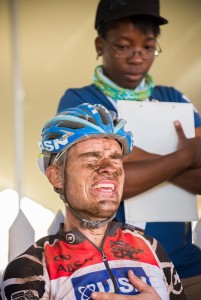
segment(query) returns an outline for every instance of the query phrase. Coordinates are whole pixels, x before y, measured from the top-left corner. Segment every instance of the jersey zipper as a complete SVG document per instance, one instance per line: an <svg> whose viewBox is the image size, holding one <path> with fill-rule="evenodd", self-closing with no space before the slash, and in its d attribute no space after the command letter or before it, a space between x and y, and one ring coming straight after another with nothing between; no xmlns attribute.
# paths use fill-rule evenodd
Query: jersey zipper
<svg viewBox="0 0 201 300"><path fill-rule="evenodd" d="M108 262L106 254L101 250L97 248L99 251L100 252L102 253L102 259L107 270L109 274L113 284L115 293L118 294L119 294L119 291L117 283L114 275L113 274Z"/></svg>
<svg viewBox="0 0 201 300"><path fill-rule="evenodd" d="M101 253L103 262L110 277L112 281L114 288L114 292L117 294L119 294L119 290L118 287L117 282L114 275L113 274L108 262L107 257L103 250L103 246L106 238L108 234L110 227L110 225L109 225L103 238L100 248L97 247L94 243L89 240L90 243Z"/></svg>

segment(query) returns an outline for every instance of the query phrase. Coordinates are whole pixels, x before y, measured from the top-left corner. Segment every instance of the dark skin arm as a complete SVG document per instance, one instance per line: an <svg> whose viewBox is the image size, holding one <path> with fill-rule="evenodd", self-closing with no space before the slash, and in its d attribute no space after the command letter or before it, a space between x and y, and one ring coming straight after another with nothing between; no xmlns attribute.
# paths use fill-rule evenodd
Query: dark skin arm
<svg viewBox="0 0 201 300"><path fill-rule="evenodd" d="M180 174L179 174L175 177L171 178L171 182L176 185L189 191L195 194L201 194L201 168L197 168L193 169L189 169ZM201 127L197 127L195 131L196 137L201 137ZM201 153L200 151L200 155L201 157Z"/></svg>
<svg viewBox="0 0 201 300"><path fill-rule="evenodd" d="M181 174L176 176L176 177L171 179L171 182L176 185L192 193L197 195L201 195L201 168L197 169L194 169L188 170ZM189 179L190 177L190 181Z"/></svg>
<svg viewBox="0 0 201 300"><path fill-rule="evenodd" d="M196 129L196 137L188 139L185 136L180 123L175 122L175 128L178 135L178 150L173 153L164 156L148 153L134 146L132 153L124 159L125 177L123 199L127 199L142 193L163 182L168 181L195 194L201 194L201 127Z"/></svg>

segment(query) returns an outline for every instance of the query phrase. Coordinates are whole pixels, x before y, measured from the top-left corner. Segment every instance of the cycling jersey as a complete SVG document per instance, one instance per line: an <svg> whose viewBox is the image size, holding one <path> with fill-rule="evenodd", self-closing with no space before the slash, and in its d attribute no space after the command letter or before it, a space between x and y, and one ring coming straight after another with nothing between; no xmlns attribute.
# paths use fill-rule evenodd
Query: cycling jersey
<svg viewBox="0 0 201 300"><path fill-rule="evenodd" d="M35 243L26 251L10 262L5 271L2 283L2 298L12 300L62 299L77 300L90 299L91 291L112 292L125 295L134 295L139 293L135 287L129 282L128 275L128 270L133 270L133 272L149 285L153 286L163 300L170 299L186 299L184 295L180 280L171 261L170 261L162 247L155 239L147 237L130 226L124 226L116 221L112 221L109 226L100 248L96 246L83 234L76 228L68 232L64 232L61 226L57 234L48 236L41 239Z"/></svg>

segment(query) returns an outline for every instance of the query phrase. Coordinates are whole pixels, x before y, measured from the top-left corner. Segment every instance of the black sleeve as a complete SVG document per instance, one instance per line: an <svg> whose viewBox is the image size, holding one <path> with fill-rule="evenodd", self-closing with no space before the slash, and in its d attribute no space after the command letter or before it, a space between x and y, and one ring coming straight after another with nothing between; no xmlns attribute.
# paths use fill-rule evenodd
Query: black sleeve
<svg viewBox="0 0 201 300"><path fill-rule="evenodd" d="M167 281L168 286L172 288L171 289L169 296L170 296L170 300L187 300L186 296L185 296L181 281L177 272L172 262L168 256L166 252L160 243L154 239L150 238L149 238L151 243L152 240L152 245L157 249L155 250L159 260Z"/></svg>
<svg viewBox="0 0 201 300"><path fill-rule="evenodd" d="M45 279L42 261L42 252L43 254L41 247L37 248L35 244L29 248L26 252L22 254L10 262L6 268L2 280L1 291L1 295L2 299L6 299L10 300L17 299L31 299L35 300L42 299L44 295L47 291L45 288Z"/></svg>

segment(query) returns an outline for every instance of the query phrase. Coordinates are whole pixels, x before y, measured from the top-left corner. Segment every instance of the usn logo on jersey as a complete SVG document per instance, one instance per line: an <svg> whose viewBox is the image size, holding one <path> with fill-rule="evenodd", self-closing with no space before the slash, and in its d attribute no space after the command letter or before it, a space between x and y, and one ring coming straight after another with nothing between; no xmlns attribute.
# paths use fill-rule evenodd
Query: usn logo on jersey
<svg viewBox="0 0 201 300"><path fill-rule="evenodd" d="M118 268L111 270L115 278L111 278L106 270L95 272L74 278L73 277L72 282L74 289L75 295L77 300L86 300L91 299L90 295L93 291L100 292L115 292L115 285L117 285L118 291L119 294L132 295L139 294L136 288L129 282L128 275L128 271L132 268L124 268L122 271L122 268ZM135 268L134 273L139 277L145 282L150 285L150 281L148 277L142 268Z"/></svg>

